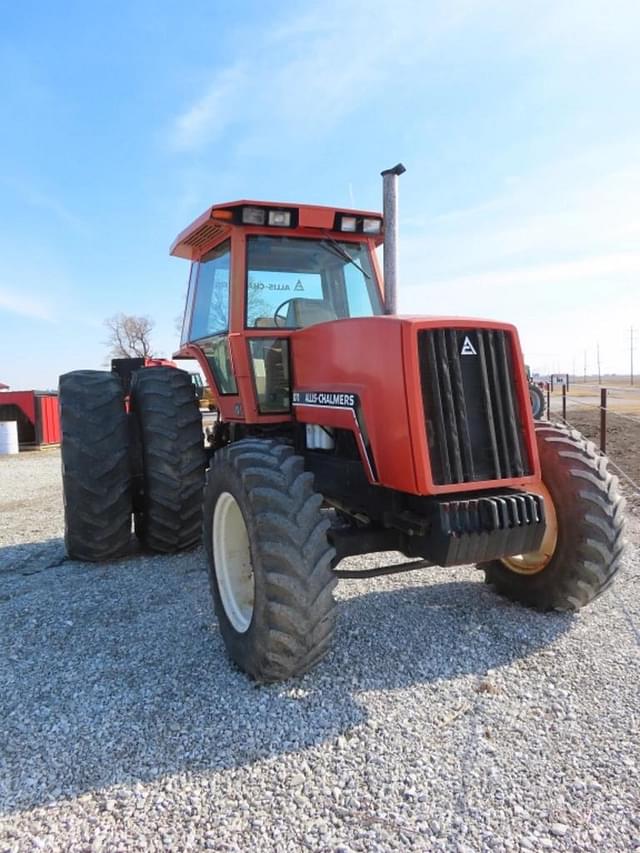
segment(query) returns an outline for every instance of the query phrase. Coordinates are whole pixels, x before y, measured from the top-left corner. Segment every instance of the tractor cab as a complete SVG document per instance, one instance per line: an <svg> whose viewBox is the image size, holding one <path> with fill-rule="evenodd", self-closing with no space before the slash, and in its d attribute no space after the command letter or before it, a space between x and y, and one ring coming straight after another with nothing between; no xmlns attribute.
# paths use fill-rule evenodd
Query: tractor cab
<svg viewBox="0 0 640 853"><path fill-rule="evenodd" d="M224 418L259 419L290 412L289 354L289 337L296 331L319 323L384 314L381 274L375 250L382 242L382 217L376 213L300 205L281 205L239 201L212 207L179 236L171 249L173 255L191 260L188 294L178 358L198 358L216 392ZM251 382L244 383L241 374L235 379L232 364L248 361Z"/></svg>

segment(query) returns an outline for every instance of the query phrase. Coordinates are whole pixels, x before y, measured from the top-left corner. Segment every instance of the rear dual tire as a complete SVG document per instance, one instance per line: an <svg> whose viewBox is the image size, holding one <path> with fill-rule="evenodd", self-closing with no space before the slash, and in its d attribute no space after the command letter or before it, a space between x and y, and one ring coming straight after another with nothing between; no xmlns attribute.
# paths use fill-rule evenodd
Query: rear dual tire
<svg viewBox="0 0 640 853"><path fill-rule="evenodd" d="M200 541L205 458L199 409L188 374L175 368L157 367L142 369L135 374L131 397L131 415L126 414L122 384L117 374L101 371L74 371L60 377L60 406L62 433L62 467L65 516L65 544L68 555L73 559L99 561L114 559L127 551L130 540L132 510L135 515L136 533L146 547L164 553L191 547Z"/></svg>

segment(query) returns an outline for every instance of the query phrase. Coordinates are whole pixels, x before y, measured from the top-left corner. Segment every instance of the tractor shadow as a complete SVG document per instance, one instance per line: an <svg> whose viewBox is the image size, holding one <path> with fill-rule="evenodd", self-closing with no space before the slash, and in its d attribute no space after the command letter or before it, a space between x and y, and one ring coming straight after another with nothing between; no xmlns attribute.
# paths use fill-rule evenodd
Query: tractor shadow
<svg viewBox="0 0 640 853"><path fill-rule="evenodd" d="M6 574L26 575L35 574L45 569L60 565L65 561L66 557L64 542L62 538L53 538L39 542L0 547L0 585Z"/></svg>
<svg viewBox="0 0 640 853"><path fill-rule="evenodd" d="M183 772L213 772L305 750L367 723L367 711L358 700L358 693L437 683L507 665L549 645L572 626L570 615L541 615L504 602L481 583L469 581L435 583L427 571L371 583L370 591L356 595L346 581L339 586L339 626L331 655L305 677L281 685L257 686L229 663L212 612L202 550L170 557L143 555L100 566L67 561L36 576L23 579L28 587L0 601L0 664L2 739L0 746L0 815L123 784L145 782Z"/></svg>

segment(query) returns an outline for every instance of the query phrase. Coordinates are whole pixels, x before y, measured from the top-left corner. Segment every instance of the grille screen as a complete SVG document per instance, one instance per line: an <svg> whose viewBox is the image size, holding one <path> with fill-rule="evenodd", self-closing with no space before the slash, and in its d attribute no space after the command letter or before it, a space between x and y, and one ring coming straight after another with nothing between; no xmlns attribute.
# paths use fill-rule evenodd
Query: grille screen
<svg viewBox="0 0 640 853"><path fill-rule="evenodd" d="M532 474L532 469L525 445L522 419L517 400L509 334L502 330L464 330L453 328L419 330L418 338L424 410L433 481L440 485L503 479Z"/></svg>
<svg viewBox="0 0 640 853"><path fill-rule="evenodd" d="M212 240L224 231L224 227L214 222L206 222L185 239L183 243L196 247L201 247Z"/></svg>

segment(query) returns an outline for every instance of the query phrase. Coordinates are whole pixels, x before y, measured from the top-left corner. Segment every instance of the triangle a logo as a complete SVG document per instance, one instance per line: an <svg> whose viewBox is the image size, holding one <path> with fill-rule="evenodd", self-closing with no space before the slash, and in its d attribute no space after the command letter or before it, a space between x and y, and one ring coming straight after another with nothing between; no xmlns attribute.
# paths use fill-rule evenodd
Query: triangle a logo
<svg viewBox="0 0 640 853"><path fill-rule="evenodd" d="M460 351L460 355L464 356L469 355L477 355L476 349L475 349L468 336L465 336L462 347Z"/></svg>

